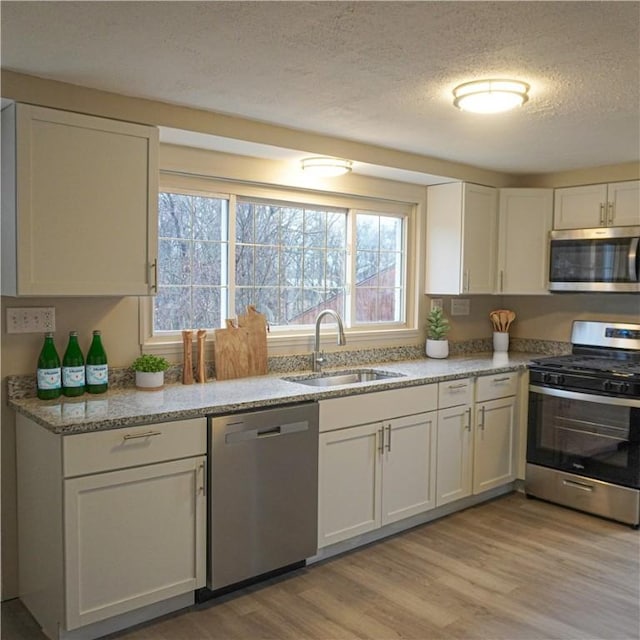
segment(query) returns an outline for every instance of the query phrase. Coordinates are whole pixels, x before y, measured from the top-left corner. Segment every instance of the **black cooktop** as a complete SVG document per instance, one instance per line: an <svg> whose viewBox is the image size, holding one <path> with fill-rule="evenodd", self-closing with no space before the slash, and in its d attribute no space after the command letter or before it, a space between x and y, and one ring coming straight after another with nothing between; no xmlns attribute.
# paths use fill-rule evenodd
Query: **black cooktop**
<svg viewBox="0 0 640 640"><path fill-rule="evenodd" d="M636 354L620 354L591 355L575 354L540 358L532 361L536 367L566 372L583 372L598 375L610 375L618 377L640 378L640 356Z"/></svg>

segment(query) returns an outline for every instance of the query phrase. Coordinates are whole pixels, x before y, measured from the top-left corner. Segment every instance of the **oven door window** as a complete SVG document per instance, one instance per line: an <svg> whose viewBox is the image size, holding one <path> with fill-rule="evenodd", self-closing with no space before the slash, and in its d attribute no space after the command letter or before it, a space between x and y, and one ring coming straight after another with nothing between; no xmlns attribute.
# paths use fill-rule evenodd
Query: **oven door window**
<svg viewBox="0 0 640 640"><path fill-rule="evenodd" d="M612 238L608 239L586 240L553 240L551 244L550 267L550 282L619 283L628 283L637 281L638 268L637 263L639 257L630 250L634 239L630 238Z"/></svg>
<svg viewBox="0 0 640 640"><path fill-rule="evenodd" d="M529 418L527 458L530 462L583 474L596 478L635 487L640 486L639 460L640 456L640 409L608 403L608 398L602 396L602 402L587 401L576 398L560 397L532 391L529 400ZM576 393L566 395L581 396L587 395ZM591 400L598 397L590 395Z"/></svg>

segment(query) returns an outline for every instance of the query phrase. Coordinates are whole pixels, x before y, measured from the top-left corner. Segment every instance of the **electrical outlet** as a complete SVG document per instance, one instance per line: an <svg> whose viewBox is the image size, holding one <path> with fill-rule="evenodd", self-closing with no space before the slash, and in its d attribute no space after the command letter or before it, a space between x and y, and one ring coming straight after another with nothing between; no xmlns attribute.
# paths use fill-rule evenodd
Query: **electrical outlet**
<svg viewBox="0 0 640 640"><path fill-rule="evenodd" d="M432 311L437 308L443 309L443 299L441 298L431 298L430 303L430 311Z"/></svg>
<svg viewBox="0 0 640 640"><path fill-rule="evenodd" d="M55 307L28 307L24 308L7 308L7 333L42 333L55 331Z"/></svg>
<svg viewBox="0 0 640 640"><path fill-rule="evenodd" d="M451 299L451 316L466 316L470 315L470 299Z"/></svg>

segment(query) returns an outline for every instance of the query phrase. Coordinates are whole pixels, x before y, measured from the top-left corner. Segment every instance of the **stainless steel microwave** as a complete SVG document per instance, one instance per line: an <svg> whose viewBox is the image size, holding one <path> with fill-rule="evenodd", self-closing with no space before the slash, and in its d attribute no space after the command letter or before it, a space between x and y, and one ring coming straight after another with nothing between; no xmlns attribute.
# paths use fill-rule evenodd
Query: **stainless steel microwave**
<svg viewBox="0 0 640 640"><path fill-rule="evenodd" d="M559 292L640 292L640 227L617 227L571 230L550 231L549 270L549 290Z"/></svg>

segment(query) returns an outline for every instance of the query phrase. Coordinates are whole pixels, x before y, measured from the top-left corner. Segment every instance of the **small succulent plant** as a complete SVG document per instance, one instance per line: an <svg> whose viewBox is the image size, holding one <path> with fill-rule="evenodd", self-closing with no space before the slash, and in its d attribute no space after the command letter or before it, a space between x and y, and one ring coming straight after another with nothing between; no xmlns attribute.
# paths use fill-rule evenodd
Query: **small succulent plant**
<svg viewBox="0 0 640 640"><path fill-rule="evenodd" d="M427 338L433 340L445 340L450 328L449 323L443 312L442 308L438 307L434 307L427 316Z"/></svg>
<svg viewBox="0 0 640 640"><path fill-rule="evenodd" d="M135 359L131 366L134 371L145 372L160 372L165 371L169 368L170 364L164 357L150 354L143 354Z"/></svg>

